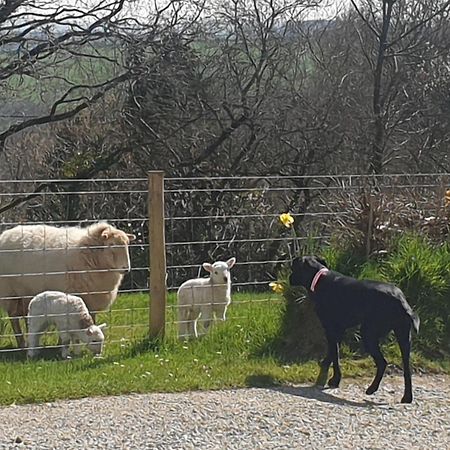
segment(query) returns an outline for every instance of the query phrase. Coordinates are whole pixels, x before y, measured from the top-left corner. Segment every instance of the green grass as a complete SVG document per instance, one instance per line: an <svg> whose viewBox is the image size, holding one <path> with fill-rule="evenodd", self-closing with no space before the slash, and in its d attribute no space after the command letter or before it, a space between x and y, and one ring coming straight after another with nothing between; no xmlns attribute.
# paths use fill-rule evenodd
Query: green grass
<svg viewBox="0 0 450 450"><path fill-rule="evenodd" d="M317 374L317 363L313 361L286 365L276 351L283 315L284 303L279 296L264 294L234 294L226 323L217 323L208 334L199 339L183 342L177 341L173 324L174 309L169 306L167 317L167 336L164 342L151 341L147 339L148 312L147 306L148 298L146 294L119 296L112 312L103 314L99 319L108 323L106 348L102 359L95 359L86 352L81 357L66 361L59 360L52 350L44 358L30 362L16 352L3 354L0 366L3 381L0 385L0 404L16 404L95 396L151 392L174 392L178 391L266 385L285 383L312 382ZM343 372L345 377L374 374L373 363L366 358L361 358L344 349ZM431 370L442 370L450 372L450 366L445 363L437 364L414 355L413 366L419 366ZM399 356L394 347L388 348L389 360L399 364ZM12 344L6 337L0 340L0 348L10 348ZM50 344L55 342L55 337L51 336L45 341ZM173 305L174 299L172 295L169 299L169 305Z"/></svg>

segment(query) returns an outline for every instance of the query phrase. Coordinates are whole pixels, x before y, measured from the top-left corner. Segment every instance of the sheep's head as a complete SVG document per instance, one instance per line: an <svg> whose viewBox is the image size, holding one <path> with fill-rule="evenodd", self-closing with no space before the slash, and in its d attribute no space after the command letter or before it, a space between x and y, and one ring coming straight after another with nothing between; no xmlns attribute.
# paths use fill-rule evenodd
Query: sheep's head
<svg viewBox="0 0 450 450"><path fill-rule="evenodd" d="M102 353L104 341L104 335L102 330L106 325L105 323L98 325L92 325L88 327L85 331L87 339L86 343L89 350L95 355L99 355Z"/></svg>
<svg viewBox="0 0 450 450"><path fill-rule="evenodd" d="M106 223L98 223L90 229L90 235L96 242L96 244L102 253L99 257L99 259L102 263L102 267L106 269L113 269L123 274L130 271L131 268L128 244L136 239L135 235L126 233Z"/></svg>
<svg viewBox="0 0 450 450"><path fill-rule="evenodd" d="M203 268L210 273L210 277L213 283L218 285L223 284L228 284L231 282L230 271L237 259L233 257L225 262L221 261L214 262L213 264L207 263L203 263Z"/></svg>

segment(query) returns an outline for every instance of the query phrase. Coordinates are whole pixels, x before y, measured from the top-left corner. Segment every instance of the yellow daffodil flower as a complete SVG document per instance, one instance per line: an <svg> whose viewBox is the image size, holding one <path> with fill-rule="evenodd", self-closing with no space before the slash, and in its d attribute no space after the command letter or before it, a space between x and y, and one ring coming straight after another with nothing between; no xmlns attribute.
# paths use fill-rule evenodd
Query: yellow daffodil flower
<svg viewBox="0 0 450 450"><path fill-rule="evenodd" d="M272 289L272 291L278 294L283 294L284 290L284 285L278 282L270 282L269 285Z"/></svg>
<svg viewBox="0 0 450 450"><path fill-rule="evenodd" d="M294 223L294 219L291 215L290 213L284 213L280 215L279 218L281 222L285 227L290 228L293 223Z"/></svg>

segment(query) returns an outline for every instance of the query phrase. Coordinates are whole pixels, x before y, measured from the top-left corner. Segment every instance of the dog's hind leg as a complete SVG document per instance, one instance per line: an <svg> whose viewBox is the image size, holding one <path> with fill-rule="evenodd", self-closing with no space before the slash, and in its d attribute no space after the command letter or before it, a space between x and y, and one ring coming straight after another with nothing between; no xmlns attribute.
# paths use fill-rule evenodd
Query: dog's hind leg
<svg viewBox="0 0 450 450"><path fill-rule="evenodd" d="M412 390L412 386L410 364L411 333L410 324L409 327L403 326L394 330L400 349L402 357L403 368L404 378L404 394L401 400L402 403L411 403L413 398Z"/></svg>
<svg viewBox="0 0 450 450"><path fill-rule="evenodd" d="M362 328L361 332L365 348L367 352L371 355L375 362L377 370L375 377L373 381L366 391L366 394L370 395L374 393L378 390L379 386L384 374L387 364L387 363L379 347L379 337L375 334L370 332L366 329Z"/></svg>

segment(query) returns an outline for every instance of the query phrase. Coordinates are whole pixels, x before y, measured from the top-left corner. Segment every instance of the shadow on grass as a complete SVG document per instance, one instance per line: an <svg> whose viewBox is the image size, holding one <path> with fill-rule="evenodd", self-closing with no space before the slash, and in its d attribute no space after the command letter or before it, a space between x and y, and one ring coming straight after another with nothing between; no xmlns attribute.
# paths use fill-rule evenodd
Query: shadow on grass
<svg viewBox="0 0 450 450"><path fill-rule="evenodd" d="M27 359L26 355L26 351L27 350L18 348L12 345L6 345L8 346L1 347L0 350L0 362L22 362L26 360Z"/></svg>
<svg viewBox="0 0 450 450"><path fill-rule="evenodd" d="M159 338L148 338L148 337L142 340L134 342L128 348L123 351L122 356L134 357L143 353L152 352L158 352L164 344L164 341Z"/></svg>
<svg viewBox="0 0 450 450"><path fill-rule="evenodd" d="M131 358L147 352L152 352L159 351L163 345L161 339L153 339L147 338L143 340L134 342L131 346L121 350L119 355L116 353L98 357L94 357L89 351L84 349L80 355L76 355L72 354L70 359L62 360L60 347L51 345L41 348L37 357L32 360L28 360L26 349L21 349L16 347L12 344L0 347L0 362L11 363L23 363L27 361L39 362L40 361L65 361L82 362L80 369L94 368L117 361L118 358ZM84 353L90 356L88 358L83 358Z"/></svg>
<svg viewBox="0 0 450 450"><path fill-rule="evenodd" d="M16 347L12 346L8 346L0 348L0 362L23 362L28 360L27 355L26 349L21 349ZM35 360L43 360L47 361L54 360L61 360L61 353L60 349L56 346L48 346L40 350L39 355Z"/></svg>

